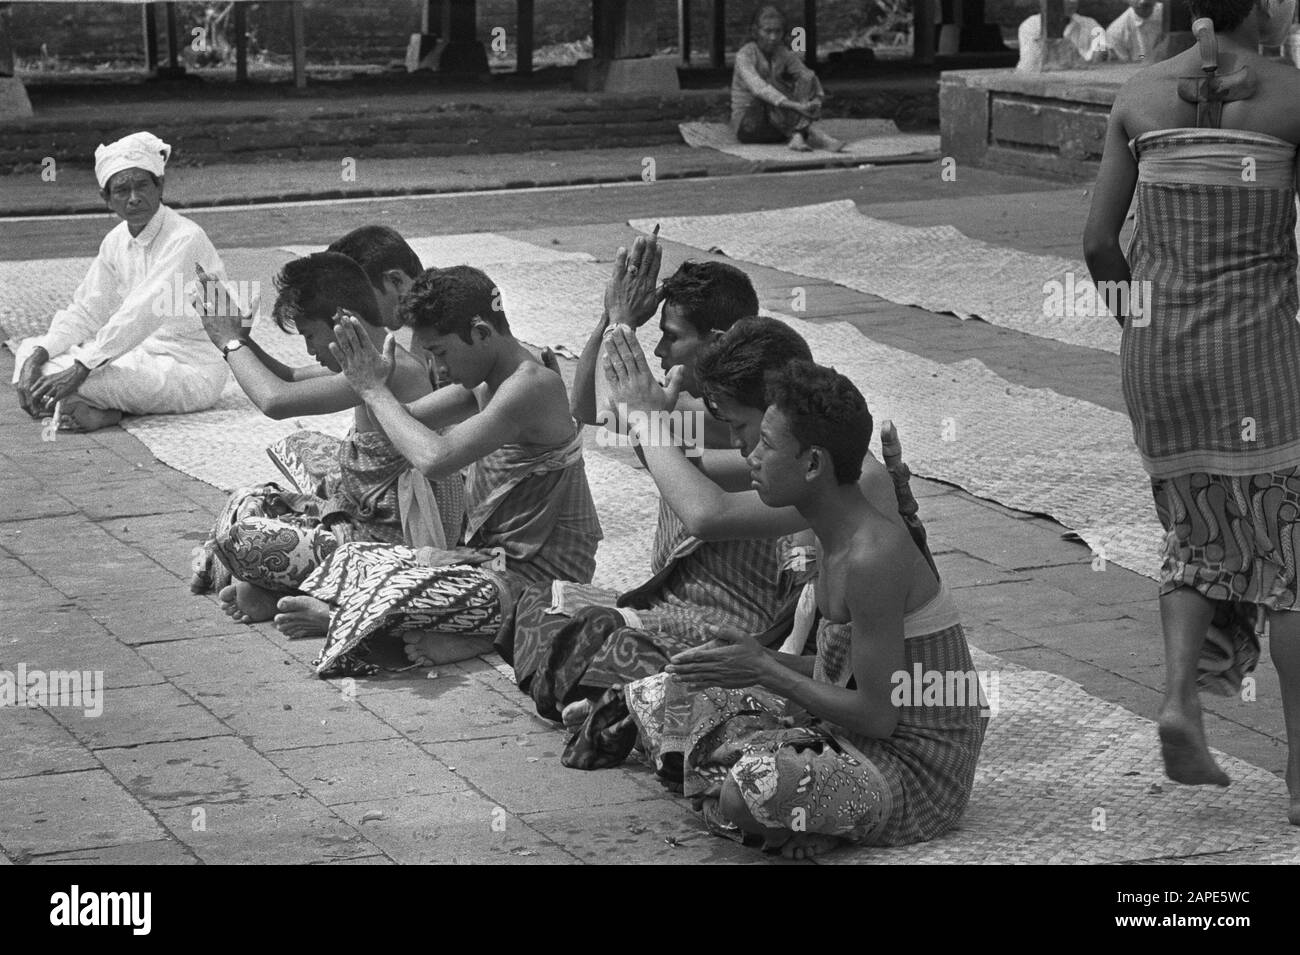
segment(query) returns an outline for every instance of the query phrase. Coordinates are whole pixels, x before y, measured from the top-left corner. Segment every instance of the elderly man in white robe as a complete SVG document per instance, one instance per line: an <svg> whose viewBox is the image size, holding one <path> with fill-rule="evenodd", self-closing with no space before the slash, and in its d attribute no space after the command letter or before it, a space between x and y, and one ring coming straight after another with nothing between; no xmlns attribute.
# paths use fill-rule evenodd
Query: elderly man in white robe
<svg viewBox="0 0 1300 955"><path fill-rule="evenodd" d="M68 306L55 313L48 333L23 341L17 350L14 382L20 405L36 418L54 413L61 430L91 431L116 424L123 414L187 413L206 409L217 401L229 376L223 354L212 350L193 300L198 265L224 283L226 274L214 247L200 227L162 204L165 165L172 148L149 132L138 132L95 151L95 174L108 207L123 220L106 235L95 259Z"/></svg>

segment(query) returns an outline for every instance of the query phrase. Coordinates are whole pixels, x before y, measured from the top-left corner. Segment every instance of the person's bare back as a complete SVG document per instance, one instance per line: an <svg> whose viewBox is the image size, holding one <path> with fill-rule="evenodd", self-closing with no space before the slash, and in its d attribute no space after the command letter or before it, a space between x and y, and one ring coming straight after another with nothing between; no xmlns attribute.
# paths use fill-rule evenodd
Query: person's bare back
<svg viewBox="0 0 1300 955"><path fill-rule="evenodd" d="M1253 71L1257 80L1257 91L1249 98L1223 103L1221 128L1263 133L1293 143L1300 143L1300 113L1294 106L1300 99L1300 71L1290 65L1264 58L1220 36L1218 43L1221 76L1244 65ZM1196 105L1179 98L1178 81L1183 78L1204 76L1199 49L1194 47L1170 59L1156 63L1140 71L1120 90L1114 106L1127 136L1131 138L1157 130L1179 128L1196 128Z"/></svg>

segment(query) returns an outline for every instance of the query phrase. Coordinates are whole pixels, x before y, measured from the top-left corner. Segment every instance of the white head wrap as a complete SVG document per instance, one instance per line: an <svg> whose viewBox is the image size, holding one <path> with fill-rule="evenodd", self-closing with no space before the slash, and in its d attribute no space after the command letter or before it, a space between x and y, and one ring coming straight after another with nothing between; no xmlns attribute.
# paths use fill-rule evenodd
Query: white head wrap
<svg viewBox="0 0 1300 955"><path fill-rule="evenodd" d="M159 177L163 177L165 165L171 154L171 147L150 132L142 131L127 136L109 145L99 145L95 152L95 174L101 189L105 188L114 174L130 168L141 168Z"/></svg>

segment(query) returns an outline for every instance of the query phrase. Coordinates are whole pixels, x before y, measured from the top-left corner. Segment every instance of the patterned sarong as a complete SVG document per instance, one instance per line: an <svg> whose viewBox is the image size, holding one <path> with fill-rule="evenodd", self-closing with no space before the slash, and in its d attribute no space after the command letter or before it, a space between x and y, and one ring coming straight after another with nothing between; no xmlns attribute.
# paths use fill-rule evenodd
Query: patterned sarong
<svg viewBox="0 0 1300 955"><path fill-rule="evenodd" d="M818 721L771 692L755 687L736 690L713 688L691 694L672 676L661 674L625 687L625 703L639 729L641 742L659 773L673 783L680 779L684 794L703 804L704 818L714 832L735 837L741 833L716 815L716 801L725 778L732 777L754 818L768 827L835 835L853 842L892 846L931 839L954 827L968 802L989 713L978 690L975 699L941 700L934 706L919 698L901 701L897 729L886 740L857 736ZM905 647L906 672L976 675L965 638L945 591L911 616ZM844 686L850 678L851 626L823 623L819 629L815 679ZM929 621L955 621L935 632L917 634Z"/></svg>
<svg viewBox="0 0 1300 955"><path fill-rule="evenodd" d="M465 554L446 554L382 544L352 543L342 545L303 585L302 591L335 607L321 654L314 664L321 676L366 675L377 671L378 667L363 660L365 643L372 636L424 631L494 638L502 626L503 609L513 588L504 582L505 577L466 563L444 564L445 560L466 560Z"/></svg>
<svg viewBox="0 0 1300 955"><path fill-rule="evenodd" d="M1265 610L1296 610L1296 529L1300 515L1300 326L1297 322L1295 146L1271 136L1239 130L1181 129L1145 133L1130 144L1139 166L1136 227L1128 253L1134 287L1148 290L1145 316L1127 321L1121 345L1124 396L1166 535L1162 549L1161 594L1189 586L1218 605L1200 664L1200 687L1232 695L1258 661Z"/></svg>
<svg viewBox="0 0 1300 955"><path fill-rule="evenodd" d="M346 544L325 560L301 586L304 591L333 606L333 614L316 672L323 677L374 671L362 660L365 642L374 637L416 630L498 637L502 627L513 622L516 601L525 584L559 574L564 579L591 580L600 530L582 461L580 438L549 447L509 445L473 465L467 493L466 549L451 551Z"/></svg>
<svg viewBox="0 0 1300 955"><path fill-rule="evenodd" d="M580 696L659 673L673 655L709 640L707 626L718 625L756 634L767 630L797 593L802 580L813 572L808 548L796 549L789 539L772 540L704 542L689 536L673 511L661 499L652 557L653 578L624 595L595 588L542 582L530 586L519 599L514 629L496 648L513 665L518 686L533 698L540 716L558 721L562 707Z"/></svg>
<svg viewBox="0 0 1300 955"><path fill-rule="evenodd" d="M214 525L208 541L196 552L192 590L219 589L231 576L272 591L291 593L344 541L404 542L405 532L398 484L412 468L382 432L352 432L342 441L314 431L298 431L267 449L271 459L302 493L285 492L275 483L239 489L233 494ZM433 484L435 520L440 521L446 533L459 534L463 510L463 482L458 474ZM217 571L217 559L226 572Z"/></svg>

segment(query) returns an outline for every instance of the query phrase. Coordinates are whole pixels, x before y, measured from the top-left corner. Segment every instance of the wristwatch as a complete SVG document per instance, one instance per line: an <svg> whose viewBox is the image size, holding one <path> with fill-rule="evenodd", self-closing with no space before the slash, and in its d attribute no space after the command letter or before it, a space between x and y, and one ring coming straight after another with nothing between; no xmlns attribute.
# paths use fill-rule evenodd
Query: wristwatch
<svg viewBox="0 0 1300 955"><path fill-rule="evenodd" d="M223 358L228 358L229 354L234 351L243 347L247 344L247 340L240 338L236 338L228 341L221 347Z"/></svg>

